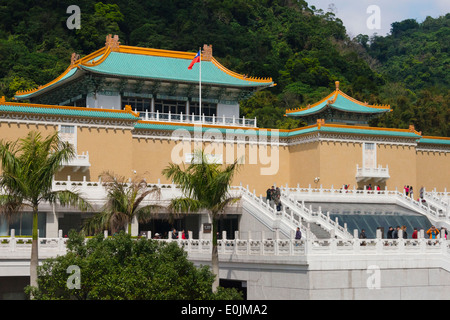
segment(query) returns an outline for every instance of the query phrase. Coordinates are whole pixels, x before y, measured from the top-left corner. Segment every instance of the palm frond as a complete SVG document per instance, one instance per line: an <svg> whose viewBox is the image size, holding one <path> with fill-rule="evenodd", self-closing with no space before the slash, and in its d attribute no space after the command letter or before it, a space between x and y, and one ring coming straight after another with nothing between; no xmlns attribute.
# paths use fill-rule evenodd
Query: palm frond
<svg viewBox="0 0 450 320"><path fill-rule="evenodd" d="M43 199L43 200L47 200L51 204L55 203L59 203L62 207L70 206L78 209L83 212L90 211L94 210L91 204L83 197L77 192L68 190L61 190L59 191L55 191L47 193Z"/></svg>
<svg viewBox="0 0 450 320"><path fill-rule="evenodd" d="M180 213L197 212L201 209L205 207L202 203L201 201L187 197L179 197L171 200L170 204L168 208L170 212L176 213Z"/></svg>
<svg viewBox="0 0 450 320"><path fill-rule="evenodd" d="M149 205L142 207L141 207L135 211L135 215L140 223L146 223L152 219L157 214L163 209L165 208L164 206L153 204L154 205Z"/></svg>

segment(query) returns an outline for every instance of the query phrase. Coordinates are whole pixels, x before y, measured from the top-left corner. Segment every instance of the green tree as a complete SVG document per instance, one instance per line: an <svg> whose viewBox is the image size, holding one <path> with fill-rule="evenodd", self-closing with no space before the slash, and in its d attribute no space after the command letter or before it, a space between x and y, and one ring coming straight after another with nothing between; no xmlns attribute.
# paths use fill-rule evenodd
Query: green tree
<svg viewBox="0 0 450 320"><path fill-rule="evenodd" d="M91 209L90 205L79 193L67 190L61 191L52 191L52 183L54 175L61 167L63 162L71 160L75 153L72 145L60 140L57 132L43 139L38 132L30 131L26 137L13 142L0 141L0 156L2 172L0 179L0 186L5 192L0 198L0 212L10 219L18 215L22 209L26 207L31 208L33 220L32 227L32 245L30 265L30 285L37 286L38 246L38 224L39 204L45 202L52 204L58 203L63 206L73 206L83 211Z"/></svg>
<svg viewBox="0 0 450 320"><path fill-rule="evenodd" d="M182 189L184 196L172 199L169 207L172 212L197 212L203 209L207 211L212 225L212 269L215 279L211 287L215 293L219 285L219 262L217 240L218 222L219 214L223 213L224 207L240 199L229 195L229 188L232 180L239 167L237 160L233 163L224 167L218 164L208 162L203 150L195 150L192 162L187 168L181 167L177 164L171 163L164 169L162 173Z"/></svg>
<svg viewBox="0 0 450 320"><path fill-rule="evenodd" d="M136 217L138 221L144 223L150 220L154 212L162 206L154 204L140 206L146 197L154 197L158 198L160 191L158 187L149 188L146 181L138 178L126 180L125 177L117 176L110 172L103 172L100 177L107 192L106 203L102 210L91 218L86 220L84 230L89 233L93 231L97 232L108 229L113 233L128 227L128 234L131 234L131 226L132 220Z"/></svg>
<svg viewBox="0 0 450 320"><path fill-rule="evenodd" d="M206 266L198 268L187 259L187 253L175 243L168 243L160 241L144 239L133 240L130 236L122 231L113 237L105 238L100 234L86 241L83 234L79 234L72 230L69 234L66 254L52 259L47 259L39 269L38 287L27 287L26 292L31 293L36 300L66 300L70 299L85 300L173 300L242 299L242 295L234 289L228 289L220 288L216 294L212 292L211 285L215 277ZM67 271L70 266L75 266L75 272L69 275Z"/></svg>

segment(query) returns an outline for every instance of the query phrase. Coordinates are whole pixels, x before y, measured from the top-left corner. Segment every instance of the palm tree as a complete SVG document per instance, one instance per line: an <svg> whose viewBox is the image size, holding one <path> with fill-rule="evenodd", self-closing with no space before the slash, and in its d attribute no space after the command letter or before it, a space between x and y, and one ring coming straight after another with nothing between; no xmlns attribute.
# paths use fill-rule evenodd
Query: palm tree
<svg viewBox="0 0 450 320"><path fill-rule="evenodd" d="M234 163L226 166L222 169L221 165L214 163L208 163L203 150L199 150L194 153L193 162L186 168L182 169L179 165L171 163L164 169L162 173L180 187L185 196L172 199L169 209L173 212L197 212L200 210L206 210L212 223L212 256L211 260L213 273L216 277L212 287L214 293L219 285L219 263L217 241L217 234L219 213L223 213L226 206L240 199L240 197L231 197L228 192L232 179L239 168L237 159Z"/></svg>
<svg viewBox="0 0 450 320"><path fill-rule="evenodd" d="M128 234L131 234L131 224L134 217L140 222L144 223L150 220L154 214L161 206L155 204L151 204L144 206L140 206L144 199L150 195L155 195L159 198L160 190L158 187L148 188L147 182L143 179L135 179L127 181L124 177L116 176L110 172L103 172L100 176L103 182L107 192L107 199L106 203L101 211L85 222L84 230L88 233L101 231L105 229L109 229L114 233L128 226Z"/></svg>
<svg viewBox="0 0 450 320"><path fill-rule="evenodd" d="M31 208L32 214L32 245L30 265L30 285L37 287L38 245L38 224L39 204L45 202L52 204L58 203L63 206L74 206L83 211L91 210L91 205L76 192L67 190L57 191L52 191L52 183L54 175L61 167L62 163L67 162L75 155L74 146L60 140L57 132L43 139L40 133L31 130L26 137L13 142L0 141L0 156L2 172L0 179L0 189L3 193L0 197L0 213L6 216L9 221L19 214L26 207Z"/></svg>

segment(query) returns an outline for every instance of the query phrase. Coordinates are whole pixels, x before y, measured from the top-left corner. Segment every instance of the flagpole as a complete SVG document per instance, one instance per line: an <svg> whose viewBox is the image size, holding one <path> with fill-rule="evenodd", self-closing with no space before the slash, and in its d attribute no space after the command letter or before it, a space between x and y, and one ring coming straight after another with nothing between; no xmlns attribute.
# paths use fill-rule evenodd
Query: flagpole
<svg viewBox="0 0 450 320"><path fill-rule="evenodd" d="M199 109L200 121L202 124L202 112L201 89L201 46L199 49L200 56L199 54L200 60L199 65Z"/></svg>

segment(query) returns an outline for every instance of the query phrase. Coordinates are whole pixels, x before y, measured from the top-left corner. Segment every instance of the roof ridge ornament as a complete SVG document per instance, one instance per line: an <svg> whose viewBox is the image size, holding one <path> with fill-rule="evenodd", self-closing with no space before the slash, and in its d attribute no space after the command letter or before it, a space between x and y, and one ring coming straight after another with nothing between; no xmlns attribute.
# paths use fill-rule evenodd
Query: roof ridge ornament
<svg viewBox="0 0 450 320"><path fill-rule="evenodd" d="M106 37L106 39L105 46L110 48L111 50L111 51L115 52L119 51L120 42L119 41L119 37L118 35L114 35L114 37L110 34L109 33Z"/></svg>
<svg viewBox="0 0 450 320"><path fill-rule="evenodd" d="M318 130L320 130L322 125L325 125L325 119L317 119L317 122Z"/></svg>
<svg viewBox="0 0 450 320"><path fill-rule="evenodd" d="M339 91L339 81L335 81L336 91Z"/></svg>
<svg viewBox="0 0 450 320"><path fill-rule="evenodd" d="M76 65L75 64L75 62L80 59L80 55L74 52L73 52L71 56L71 62L70 66Z"/></svg>
<svg viewBox="0 0 450 320"><path fill-rule="evenodd" d="M204 61L211 61L212 59L212 45L210 45L204 44L203 47L202 56L203 54L202 59Z"/></svg>

